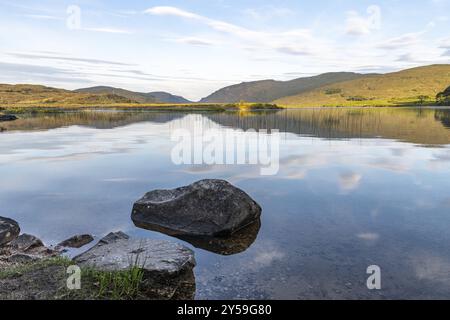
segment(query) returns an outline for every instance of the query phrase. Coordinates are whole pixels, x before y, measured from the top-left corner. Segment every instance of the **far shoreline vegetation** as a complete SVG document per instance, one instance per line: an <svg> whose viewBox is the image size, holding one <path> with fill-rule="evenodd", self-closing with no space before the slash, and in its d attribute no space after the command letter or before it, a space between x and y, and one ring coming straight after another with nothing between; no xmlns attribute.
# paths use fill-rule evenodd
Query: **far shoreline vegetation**
<svg viewBox="0 0 450 320"><path fill-rule="evenodd" d="M80 89L72 91L37 85L20 84L16 85L0 84L0 113L7 114L64 112L71 111L95 110L172 111L192 112L197 111L245 111L276 110L290 108L315 107L404 107L450 106L450 65L432 65L383 74L328 73L313 77L284 81L265 80L243 83L221 89L198 102L193 102L166 92L146 93L135 92L113 87L96 87Z"/></svg>
<svg viewBox="0 0 450 320"><path fill-rule="evenodd" d="M266 103L246 103L220 104L200 103L178 104L139 104L133 103L123 104L103 104L87 105L75 104L61 105L57 104L55 105L35 104L25 105L19 104L10 106L6 105L0 106L0 113L9 114L38 113L47 113L79 111L98 111L102 110L121 111L168 111L191 112L204 112L249 111L280 110L283 108L274 104Z"/></svg>

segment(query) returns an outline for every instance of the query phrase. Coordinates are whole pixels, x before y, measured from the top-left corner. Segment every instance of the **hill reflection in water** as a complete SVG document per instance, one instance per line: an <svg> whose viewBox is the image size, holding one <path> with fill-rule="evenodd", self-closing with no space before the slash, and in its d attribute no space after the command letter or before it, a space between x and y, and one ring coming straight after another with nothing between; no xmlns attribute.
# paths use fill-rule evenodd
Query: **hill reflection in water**
<svg viewBox="0 0 450 320"><path fill-rule="evenodd" d="M450 144L450 109L441 108L309 108L307 109L292 109L275 112L262 112L242 113L226 112L216 113L211 112L199 113L207 118L222 126L243 130L254 129L277 129L281 132L328 139L381 138L390 139L423 145L443 145ZM186 117L187 113L177 112L85 112L20 116L18 121L0 123L3 132L14 131L45 130L76 125L99 129L108 129L125 126L139 122L166 123Z"/></svg>

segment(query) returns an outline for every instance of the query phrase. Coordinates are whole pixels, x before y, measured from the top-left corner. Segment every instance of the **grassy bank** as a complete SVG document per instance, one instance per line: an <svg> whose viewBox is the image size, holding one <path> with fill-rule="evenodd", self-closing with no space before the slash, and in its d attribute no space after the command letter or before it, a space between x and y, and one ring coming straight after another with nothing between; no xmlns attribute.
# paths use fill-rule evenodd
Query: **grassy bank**
<svg viewBox="0 0 450 320"><path fill-rule="evenodd" d="M67 288L67 281L68 277L67 268L75 263L69 259L64 257L54 257L18 265L14 265L0 269L0 300L115 300L192 299L192 293L195 287L193 276L187 273L168 279L156 276L146 278L142 269L137 266L131 266L126 270L110 272L97 270L90 268L81 268L81 288L77 290L71 290Z"/></svg>

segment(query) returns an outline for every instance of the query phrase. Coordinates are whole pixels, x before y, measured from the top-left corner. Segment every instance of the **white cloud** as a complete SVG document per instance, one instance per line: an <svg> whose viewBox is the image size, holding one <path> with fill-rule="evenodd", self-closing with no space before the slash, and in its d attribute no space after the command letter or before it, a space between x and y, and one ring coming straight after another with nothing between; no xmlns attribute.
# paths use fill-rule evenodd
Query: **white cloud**
<svg viewBox="0 0 450 320"><path fill-rule="evenodd" d="M379 48L384 49L396 49L403 48L407 46L415 45L415 44L419 43L420 37L425 33L423 32L417 32L413 33L410 33L404 34L400 36L388 39L384 42L378 45Z"/></svg>
<svg viewBox="0 0 450 320"><path fill-rule="evenodd" d="M65 19L61 17L49 15L35 14L24 14L20 16L33 19L44 20L55 20L64 21Z"/></svg>
<svg viewBox="0 0 450 320"><path fill-rule="evenodd" d="M146 10L145 9L145 13L147 13L155 15L170 15L193 19L198 19L200 20L204 18L199 15L195 14L194 14L175 7L165 6L156 6L158 7L153 7Z"/></svg>
<svg viewBox="0 0 450 320"><path fill-rule="evenodd" d="M183 38L178 38L174 40L175 42L193 45L200 46L210 46L216 44L216 42L207 39L195 37L181 37Z"/></svg>
<svg viewBox="0 0 450 320"><path fill-rule="evenodd" d="M80 30L86 31L99 32L107 33L122 34L131 34L132 32L128 30L114 28L104 27L94 28L96 27L92 28L81 28Z"/></svg>
<svg viewBox="0 0 450 320"><path fill-rule="evenodd" d="M286 8L282 8L270 5L266 6L264 6L260 8L252 8L244 10L244 13L251 18L256 20L265 21L276 18L279 18L286 17L294 15L295 12L293 10Z"/></svg>
<svg viewBox="0 0 450 320"><path fill-rule="evenodd" d="M274 50L281 53L292 55L307 55L322 51L324 46L320 41L312 36L310 30L306 29L295 29L282 32L270 32L256 31L229 23L224 21L213 19L174 7L158 6L146 10L145 13L153 15L165 15L178 17L197 21L206 25L216 31L227 34L239 40L244 40L246 47L257 47L259 50L266 49Z"/></svg>
<svg viewBox="0 0 450 320"><path fill-rule="evenodd" d="M379 30L381 27L381 7L374 5L372 5L367 8L367 16L363 16L358 13L359 12L353 11L348 12L346 31L347 34L354 35L358 35L356 36L370 34L374 30Z"/></svg>

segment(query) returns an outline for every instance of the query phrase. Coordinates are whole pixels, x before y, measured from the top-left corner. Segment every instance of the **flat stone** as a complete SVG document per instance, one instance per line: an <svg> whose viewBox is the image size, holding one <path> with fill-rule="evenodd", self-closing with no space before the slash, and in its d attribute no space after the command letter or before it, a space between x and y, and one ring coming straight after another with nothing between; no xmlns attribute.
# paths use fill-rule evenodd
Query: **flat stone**
<svg viewBox="0 0 450 320"><path fill-rule="evenodd" d="M10 218L0 217L0 246L2 246L9 243L18 237L20 233L20 228L18 223Z"/></svg>
<svg viewBox="0 0 450 320"><path fill-rule="evenodd" d="M58 247L79 248L80 248L94 241L94 239L92 235L84 234L86 235L77 235L63 241L56 246Z"/></svg>
<svg viewBox="0 0 450 320"><path fill-rule="evenodd" d="M120 237L115 233L107 236L96 245L84 253L77 256L73 259L80 267L90 267L102 271L121 271L128 270L132 267L136 266L142 269L147 275L169 276L179 274L187 270L192 270L196 263L193 251L183 245L163 240L137 239L123 238L124 233L119 233Z"/></svg>
<svg viewBox="0 0 450 320"><path fill-rule="evenodd" d="M186 235L191 236L229 236L259 219L261 214L261 207L243 191L223 180L202 180L187 186L170 190L155 190L148 193L134 204L131 217L134 223L139 226L155 227L159 228L169 235L178 236Z"/></svg>

